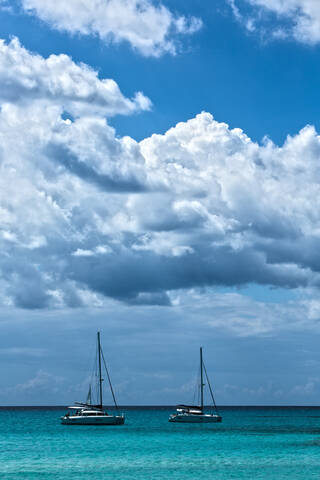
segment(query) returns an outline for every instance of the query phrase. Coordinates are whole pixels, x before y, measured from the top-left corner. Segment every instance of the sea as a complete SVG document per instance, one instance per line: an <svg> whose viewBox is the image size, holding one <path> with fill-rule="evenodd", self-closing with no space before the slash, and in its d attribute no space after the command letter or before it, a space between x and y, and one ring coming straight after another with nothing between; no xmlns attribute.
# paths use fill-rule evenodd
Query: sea
<svg viewBox="0 0 320 480"><path fill-rule="evenodd" d="M223 419L222 424L177 424L168 422L168 418L173 409L168 407L151 407L123 408L127 422L122 426L69 426L60 424L60 416L66 412L63 408L31 407L1 407L0 412L0 480L7 480L196 480L228 480L232 479L269 480L301 480L320 479L320 407L225 407L220 409Z"/></svg>

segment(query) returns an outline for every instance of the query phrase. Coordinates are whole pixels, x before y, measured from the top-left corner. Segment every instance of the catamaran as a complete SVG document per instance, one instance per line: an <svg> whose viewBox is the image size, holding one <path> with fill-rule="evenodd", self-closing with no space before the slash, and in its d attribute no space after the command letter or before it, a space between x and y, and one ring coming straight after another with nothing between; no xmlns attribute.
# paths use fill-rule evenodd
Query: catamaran
<svg viewBox="0 0 320 480"><path fill-rule="evenodd" d="M96 358L97 362L95 376L97 379L97 395L98 403L92 405L92 394L91 383L89 386L89 392L85 403L76 402L74 406L67 407L71 411L61 417L61 423L65 425L120 425L124 424L125 419L124 415L119 413L119 409L116 400L110 377L102 350L100 340L100 332L97 332L97 347ZM117 413L116 415L111 415L106 412L103 406L103 390L102 386L103 382L102 373L102 361L104 366L113 400Z"/></svg>
<svg viewBox="0 0 320 480"><path fill-rule="evenodd" d="M202 348L201 346L200 351L200 405L178 405L176 413L170 415L169 422L194 423L214 423L221 422L222 418L219 413L214 399L213 393L207 373L206 368L203 361ZM205 387L203 372L204 372L209 389L212 401L213 413L204 413L204 385Z"/></svg>

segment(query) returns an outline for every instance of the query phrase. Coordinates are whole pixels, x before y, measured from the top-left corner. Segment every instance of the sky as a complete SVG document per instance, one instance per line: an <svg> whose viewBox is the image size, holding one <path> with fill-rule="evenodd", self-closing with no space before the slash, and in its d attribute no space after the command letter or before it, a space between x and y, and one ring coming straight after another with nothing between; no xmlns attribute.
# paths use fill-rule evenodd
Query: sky
<svg viewBox="0 0 320 480"><path fill-rule="evenodd" d="M102 343L119 405L170 405L193 401L201 346L218 405L318 405L320 396L319 352L320 314L320 186L319 163L320 6L313 0L90 0L0 0L0 405L62 405L85 399L92 369L96 331L101 330Z"/></svg>

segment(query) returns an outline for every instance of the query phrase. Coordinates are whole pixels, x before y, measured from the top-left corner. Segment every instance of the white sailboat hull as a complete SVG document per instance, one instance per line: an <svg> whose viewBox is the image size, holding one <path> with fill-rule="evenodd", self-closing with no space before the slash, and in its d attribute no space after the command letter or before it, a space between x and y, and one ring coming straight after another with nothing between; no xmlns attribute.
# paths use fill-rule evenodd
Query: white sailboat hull
<svg viewBox="0 0 320 480"><path fill-rule="evenodd" d="M92 416L84 416L79 415L75 416L65 416L61 417L61 423L65 425L107 425L105 426L112 425L123 425L125 421L125 417L122 415L114 416L110 415Z"/></svg>
<svg viewBox="0 0 320 480"><path fill-rule="evenodd" d="M200 415L186 414L174 414L169 417L169 422L186 423L218 423L222 421L222 420L221 416L217 415L207 414Z"/></svg>
<svg viewBox="0 0 320 480"><path fill-rule="evenodd" d="M61 417L61 423L64 425L87 425L100 426L123 425L125 421L124 415L119 413L109 374L101 347L100 340L100 333L98 330L97 335L97 348L95 360L96 360L96 368L95 373L98 379L96 397L99 403L95 405L92 404L91 383L89 386L89 390L86 403L76 402L74 406L69 406L68 409L72 411ZM103 380L102 375L102 365L104 365L113 399L117 414L115 415L110 415L103 409L103 399L102 384Z"/></svg>
<svg viewBox="0 0 320 480"><path fill-rule="evenodd" d="M219 423L222 421L222 417L218 413L209 379L207 373L206 369L203 362L202 347L200 347L200 373L199 394L200 392L199 400L200 400L198 405L182 404L177 405L176 413L172 414L169 418L169 422L184 423ZM204 387L205 385L203 372L205 375L211 396L212 402L212 406L209 411L213 411L217 413L204 413Z"/></svg>

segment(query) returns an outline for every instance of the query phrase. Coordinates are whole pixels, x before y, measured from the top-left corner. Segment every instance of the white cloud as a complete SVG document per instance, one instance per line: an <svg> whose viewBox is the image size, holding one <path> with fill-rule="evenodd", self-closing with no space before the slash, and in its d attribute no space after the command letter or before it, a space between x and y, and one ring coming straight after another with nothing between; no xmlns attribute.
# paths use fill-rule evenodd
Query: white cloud
<svg viewBox="0 0 320 480"><path fill-rule="evenodd" d="M124 97L115 81L111 79L99 79L98 74L87 65L74 63L68 55L51 55L46 59L28 51L20 45L19 41L15 38L7 45L4 40L0 40L0 77L1 81L0 98L1 103L7 102L22 105L26 105L38 101L49 102L66 110L73 115L102 115L112 116L118 114L129 114L142 110L148 110L151 106L151 101L139 91L132 100Z"/></svg>
<svg viewBox="0 0 320 480"><path fill-rule="evenodd" d="M1 96L0 127L0 257L2 304L29 308L57 307L101 303L101 298L110 297L132 304L170 304L170 291L218 285L232 286L253 283L289 288L319 286L320 182L318 165L320 138L313 127L308 126L279 147L267 140L261 145L254 142L240 129L230 129L227 124L215 121L209 113L202 113L187 122L182 122L162 135L153 135L139 143L128 137L118 138L103 115L123 112L127 101L117 88L105 94L103 85L94 72L67 59L65 64L77 72L84 91L93 87L97 104L104 104L102 110L91 105L91 94L77 93L70 97L68 82L60 85L56 69L47 66L47 60L29 53L15 41L8 45L0 43L0 82L7 85ZM77 115L67 121L62 118L65 103ZM15 75L7 73L8 57ZM80 95L84 99L80 110L78 104ZM24 94L10 95L13 90Z"/></svg>
<svg viewBox="0 0 320 480"><path fill-rule="evenodd" d="M317 292L304 289L298 289L286 300L276 299L272 301L268 300L274 289L264 289L263 294L264 300L256 300L250 287L232 289L229 293L217 288L192 289L170 292L169 296L174 310L184 318L184 329L191 332L194 325L201 329L208 328L215 332L223 331L237 337L259 337L280 336L284 332L320 332L320 321L319 303L316 299ZM278 297L285 296L283 289Z"/></svg>
<svg viewBox="0 0 320 480"><path fill-rule="evenodd" d="M54 28L74 34L78 33L84 35L98 35L103 41L117 43L126 41L136 50L146 56L159 56L167 52L172 54L176 54L176 39L179 34L192 34L201 28L202 23L200 19L194 17L188 18L173 14L170 10L160 3L155 3L151 0L92 0L88 2L81 0L70 0L66 2L62 0L21 0L24 9L29 13L34 14Z"/></svg>
<svg viewBox="0 0 320 480"><path fill-rule="evenodd" d="M249 30L255 30L261 27L265 30L272 32L273 36L280 38L294 37L299 42L309 44L316 44L320 42L320 3L316 0L246 0L251 6L259 8L259 13L253 12L248 18L244 15L235 0L229 0L235 17L242 23L244 23ZM272 13L277 16L265 26L264 22L270 20L267 15Z"/></svg>

